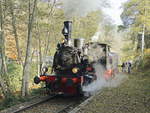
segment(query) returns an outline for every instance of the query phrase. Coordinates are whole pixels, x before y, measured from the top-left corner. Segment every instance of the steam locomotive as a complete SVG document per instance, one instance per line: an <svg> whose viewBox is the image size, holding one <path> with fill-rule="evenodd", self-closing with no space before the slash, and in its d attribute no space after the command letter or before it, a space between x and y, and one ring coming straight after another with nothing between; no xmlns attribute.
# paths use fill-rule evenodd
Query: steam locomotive
<svg viewBox="0 0 150 113"><path fill-rule="evenodd" d="M84 39L80 38L76 39L72 39L71 36L72 26L72 22L70 21L65 21L64 23L64 27L62 31L62 33L65 37L65 41L61 43L58 43L56 52L55 52L52 69L53 75L47 74L48 69L49 68L45 67L42 69L42 73L41 75L34 78L34 82L37 84L41 82L41 81L45 82L46 86L51 93L60 94L60 93L65 94L73 95L80 94L78 95L83 94L83 89L82 91L83 86L89 85L90 84L97 79L98 76L95 71L94 66L95 63L99 63L101 65L105 68L105 71L104 76L106 80L112 78L117 71L118 60L117 55L118 54L110 52L110 46L101 43L95 42L84 43Z"/></svg>

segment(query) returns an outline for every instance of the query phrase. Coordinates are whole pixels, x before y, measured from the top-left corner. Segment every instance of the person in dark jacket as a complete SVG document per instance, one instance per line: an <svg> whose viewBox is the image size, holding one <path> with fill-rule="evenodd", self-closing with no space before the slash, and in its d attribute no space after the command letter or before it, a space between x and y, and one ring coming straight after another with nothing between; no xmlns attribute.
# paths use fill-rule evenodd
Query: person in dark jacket
<svg viewBox="0 0 150 113"><path fill-rule="evenodd" d="M131 73L131 62L128 62L127 65L128 73Z"/></svg>
<svg viewBox="0 0 150 113"><path fill-rule="evenodd" d="M122 72L125 72L125 63L123 62L121 66L122 68Z"/></svg>

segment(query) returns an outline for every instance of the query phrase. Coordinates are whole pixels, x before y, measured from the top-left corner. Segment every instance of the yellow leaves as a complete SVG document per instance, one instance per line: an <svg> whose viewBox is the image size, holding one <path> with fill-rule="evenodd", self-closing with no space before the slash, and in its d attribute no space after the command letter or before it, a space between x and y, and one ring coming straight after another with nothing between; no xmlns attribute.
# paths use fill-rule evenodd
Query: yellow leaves
<svg viewBox="0 0 150 113"><path fill-rule="evenodd" d="M150 55L150 47L149 49L145 49L144 54L146 55Z"/></svg>
<svg viewBox="0 0 150 113"><path fill-rule="evenodd" d="M14 39L13 35L11 35L7 32L6 36L5 39L6 37L5 42L5 48L6 56L9 58L16 60L17 58L17 52L16 48L15 37Z"/></svg>

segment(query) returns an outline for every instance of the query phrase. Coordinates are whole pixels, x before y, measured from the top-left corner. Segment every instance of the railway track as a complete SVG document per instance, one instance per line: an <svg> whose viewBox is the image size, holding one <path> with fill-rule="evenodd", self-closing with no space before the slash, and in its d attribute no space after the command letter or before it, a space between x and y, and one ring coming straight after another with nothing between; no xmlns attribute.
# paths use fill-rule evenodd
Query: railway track
<svg viewBox="0 0 150 113"><path fill-rule="evenodd" d="M6 110L1 111L0 113L69 113L67 112L73 113L77 112L81 106L82 104L82 106L90 100L91 100L91 96L90 98L72 97L67 97L55 95L53 96L48 96L36 99L31 100L33 101L27 102L26 102L22 104L9 108Z"/></svg>
<svg viewBox="0 0 150 113"><path fill-rule="evenodd" d="M37 105L33 106L28 109L27 109L24 110L16 113L66 113L78 105L83 101L83 98L75 97L69 97L59 96L54 97L56 98L48 99L50 100L43 102L45 103L41 103Z"/></svg>
<svg viewBox="0 0 150 113"><path fill-rule="evenodd" d="M55 96L49 96L43 97L36 99L31 100L30 102L26 102L12 107L2 111L0 113L67 113L77 106L86 99L82 97L68 97L57 95L53 95Z"/></svg>
<svg viewBox="0 0 150 113"><path fill-rule="evenodd" d="M44 97L38 97L34 99L31 100L33 101L23 103L18 105L16 105L7 109L0 111L0 113L17 113L30 108L37 105L45 102L56 97L57 96L46 96Z"/></svg>

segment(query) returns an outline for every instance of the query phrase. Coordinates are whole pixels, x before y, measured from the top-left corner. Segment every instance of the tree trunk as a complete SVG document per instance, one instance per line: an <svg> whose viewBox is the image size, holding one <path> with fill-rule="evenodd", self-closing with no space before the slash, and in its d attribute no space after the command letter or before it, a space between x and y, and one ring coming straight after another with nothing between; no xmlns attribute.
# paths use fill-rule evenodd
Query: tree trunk
<svg viewBox="0 0 150 113"><path fill-rule="evenodd" d="M48 55L48 51L50 51L49 47L50 49L50 44L51 40L49 36L50 36L49 31L47 34L47 39L48 37L47 41L44 54L46 57Z"/></svg>
<svg viewBox="0 0 150 113"><path fill-rule="evenodd" d="M50 5L51 3L50 4L51 1L50 0L48 1L49 3L48 7L50 8L48 19L51 25L53 23L53 19L55 11L56 0L53 1L52 5ZM49 38L50 32L49 34L50 29L48 29L47 38L48 38L46 42L47 42L46 45L44 55L47 56L48 55L48 51L50 51L50 45L51 39ZM54 30L54 26L52 29ZM53 31L53 35L54 37L54 33ZM55 40L56 42L56 37Z"/></svg>
<svg viewBox="0 0 150 113"><path fill-rule="evenodd" d="M1 76L0 74L0 86L2 90L2 94L4 95L4 98L9 98L11 93L11 92L5 81Z"/></svg>
<svg viewBox="0 0 150 113"><path fill-rule="evenodd" d="M16 19L15 18L13 5L12 0L9 1L10 7L11 17L12 21L13 33L15 38L17 53L17 58L20 63L20 65L21 63L23 67L23 62L22 62L20 49L19 44L17 30L16 23Z"/></svg>
<svg viewBox="0 0 150 113"><path fill-rule="evenodd" d="M7 69L5 57L5 40L3 32L3 25L4 21L3 16L3 6L2 8L3 4L2 6L2 1L0 1L0 36L1 46L0 44L1 48L1 52L2 64L2 69L3 73L7 73Z"/></svg>
<svg viewBox="0 0 150 113"><path fill-rule="evenodd" d="M0 32L1 37L0 35L1 39L0 38L1 42L1 45L0 43L1 47L1 51L0 49L1 54L2 64L2 69L1 70L3 74L7 74L7 67L5 55L5 41L3 31L2 25L1 27L1 34Z"/></svg>
<svg viewBox="0 0 150 113"><path fill-rule="evenodd" d="M11 94L11 91L10 91L8 83L2 78L2 75L7 75L7 67L5 59L5 40L4 36L3 32L4 34L3 27L4 22L3 15L4 17L3 12L2 1L0 1L0 56L1 62L0 63L2 64L0 64L2 68L0 70L0 86L2 90L2 92L6 99L7 97L8 99L8 95Z"/></svg>
<svg viewBox="0 0 150 113"><path fill-rule="evenodd" d="M39 35L38 36L38 77L41 73L42 63L42 58L41 45L41 40ZM37 33L39 34L39 32Z"/></svg>
<svg viewBox="0 0 150 113"><path fill-rule="evenodd" d="M30 9L31 5L30 0L29 1L29 13L28 28L28 36L27 43L26 56L23 70L23 74L22 87L22 96L27 96L29 93L29 79L31 64L30 65L31 61L31 50L32 44L31 46L32 38L32 31L34 16L36 15L34 15L36 8L37 0L34 0L33 8L32 13Z"/></svg>

